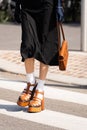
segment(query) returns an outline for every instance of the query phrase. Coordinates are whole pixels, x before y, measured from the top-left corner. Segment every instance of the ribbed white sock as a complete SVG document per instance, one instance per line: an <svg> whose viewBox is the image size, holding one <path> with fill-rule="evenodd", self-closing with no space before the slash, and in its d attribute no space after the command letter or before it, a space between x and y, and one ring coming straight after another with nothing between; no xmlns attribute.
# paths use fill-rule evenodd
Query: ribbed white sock
<svg viewBox="0 0 87 130"><path fill-rule="evenodd" d="M27 83L35 84L35 79L34 72L30 73L27 73L26 75ZM32 91L34 87L35 86L30 86L30 90Z"/></svg>
<svg viewBox="0 0 87 130"><path fill-rule="evenodd" d="M44 91L44 88L45 80L40 80L39 78L38 82L38 86L37 84L36 90L43 91Z"/></svg>

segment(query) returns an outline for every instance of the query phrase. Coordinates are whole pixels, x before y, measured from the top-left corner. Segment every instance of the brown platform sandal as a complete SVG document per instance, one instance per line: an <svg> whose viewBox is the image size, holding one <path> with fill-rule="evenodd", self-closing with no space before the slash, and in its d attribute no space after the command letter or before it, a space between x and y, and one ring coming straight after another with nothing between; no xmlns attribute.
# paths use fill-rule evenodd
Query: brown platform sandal
<svg viewBox="0 0 87 130"><path fill-rule="evenodd" d="M32 100L30 100L28 111L29 112L30 112L34 113L39 112L43 110L44 110L44 92L41 92L37 90L36 89Z"/></svg>
<svg viewBox="0 0 87 130"><path fill-rule="evenodd" d="M30 98L31 99L32 99L37 85L36 83L34 84L27 83L27 86L23 91L19 97L17 103L18 105L24 107L29 105ZM34 86L34 87L33 91L31 91L29 90L30 86Z"/></svg>

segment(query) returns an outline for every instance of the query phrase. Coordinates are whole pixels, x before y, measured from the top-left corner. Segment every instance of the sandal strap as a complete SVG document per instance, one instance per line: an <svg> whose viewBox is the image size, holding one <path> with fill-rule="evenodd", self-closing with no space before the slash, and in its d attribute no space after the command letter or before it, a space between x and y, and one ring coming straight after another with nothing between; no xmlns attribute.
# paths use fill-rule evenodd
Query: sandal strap
<svg viewBox="0 0 87 130"><path fill-rule="evenodd" d="M44 92L39 92L41 91L36 90L34 94L33 100L36 101L34 100L38 101L42 100L44 96Z"/></svg>
<svg viewBox="0 0 87 130"><path fill-rule="evenodd" d="M29 106L35 106L33 107L37 106L35 107L40 106L41 106L41 103L44 99L44 92L42 92L37 90L36 89L33 97L31 101L30 102Z"/></svg>
<svg viewBox="0 0 87 130"><path fill-rule="evenodd" d="M37 83L35 81L35 84L27 83L27 87L24 89L22 93L31 94L31 91L29 90L30 86L32 86L36 87Z"/></svg>

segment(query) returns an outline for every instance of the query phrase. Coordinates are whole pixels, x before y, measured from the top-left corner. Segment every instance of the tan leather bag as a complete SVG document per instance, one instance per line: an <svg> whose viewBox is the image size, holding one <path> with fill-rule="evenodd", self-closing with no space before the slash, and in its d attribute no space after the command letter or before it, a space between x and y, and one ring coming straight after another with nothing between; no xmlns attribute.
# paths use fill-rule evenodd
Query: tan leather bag
<svg viewBox="0 0 87 130"><path fill-rule="evenodd" d="M63 30L62 23L60 22L57 23L58 31L58 45L59 57L58 55L59 59L58 57L59 63L59 70L63 70L62 71L66 70L68 59L69 52L68 51L68 43L65 39L64 31ZM61 35L63 40L61 44Z"/></svg>

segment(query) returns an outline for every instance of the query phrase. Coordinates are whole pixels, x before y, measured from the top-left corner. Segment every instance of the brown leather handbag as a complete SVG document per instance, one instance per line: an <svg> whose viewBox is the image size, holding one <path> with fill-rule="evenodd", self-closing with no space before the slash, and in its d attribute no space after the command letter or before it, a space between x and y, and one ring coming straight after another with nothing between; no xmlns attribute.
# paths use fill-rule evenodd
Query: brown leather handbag
<svg viewBox="0 0 87 130"><path fill-rule="evenodd" d="M69 53L68 50L68 43L65 39L64 31L63 30L62 23L60 22L57 23L58 31L58 45L59 57L58 55L59 59L58 57L59 63L59 70L63 71L66 70L68 58ZM63 40L61 43L61 35Z"/></svg>

